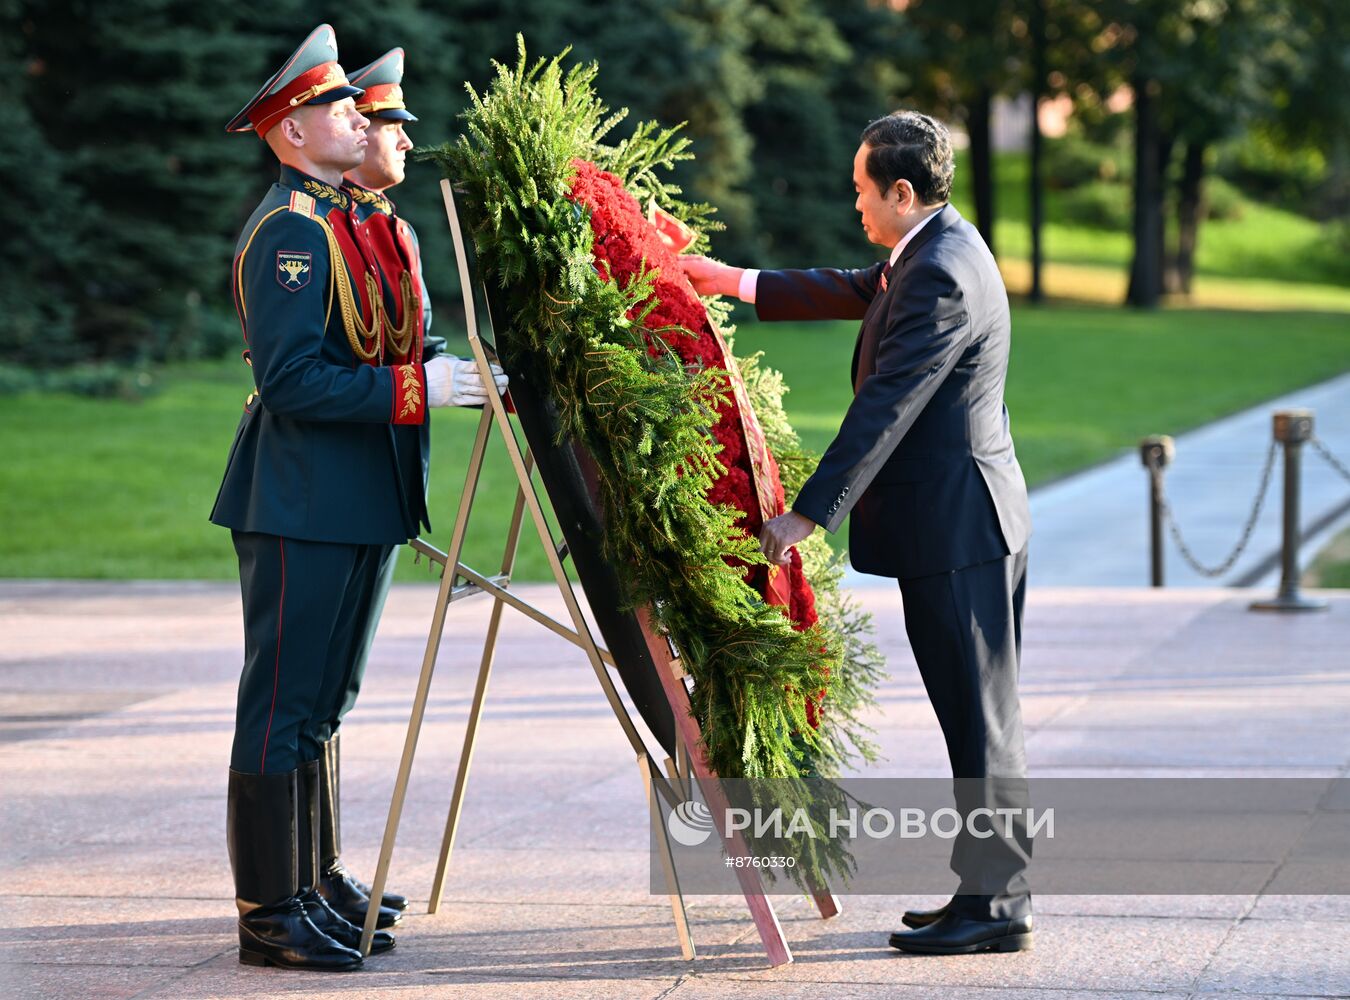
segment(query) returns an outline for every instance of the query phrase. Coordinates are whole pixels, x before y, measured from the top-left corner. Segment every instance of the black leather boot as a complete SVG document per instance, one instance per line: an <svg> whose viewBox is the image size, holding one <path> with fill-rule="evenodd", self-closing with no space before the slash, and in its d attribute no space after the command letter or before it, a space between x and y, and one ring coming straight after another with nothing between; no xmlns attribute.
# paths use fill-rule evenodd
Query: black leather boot
<svg viewBox="0 0 1350 1000"><path fill-rule="evenodd" d="M354 924L363 926L371 889L345 869L340 860L340 769L339 736L335 735L324 744L321 759L319 841L320 873L318 891L335 911ZM406 897L392 893L383 893L376 927L385 928L394 926L402 917L408 905Z"/></svg>
<svg viewBox="0 0 1350 1000"><path fill-rule="evenodd" d="M230 770L227 797L227 845L235 881L240 960L242 964L322 971L346 971L361 967L361 953L335 941L312 924L299 897L296 846L298 796L297 771L255 776Z"/></svg>
<svg viewBox="0 0 1350 1000"><path fill-rule="evenodd" d="M298 771L300 798L297 820L297 883L299 897L310 920L318 929L343 945L359 951L362 929L336 912L317 890L317 878L319 867L320 764L317 760L300 764ZM394 949L395 939L387 930L376 930L372 938L370 954L379 954Z"/></svg>

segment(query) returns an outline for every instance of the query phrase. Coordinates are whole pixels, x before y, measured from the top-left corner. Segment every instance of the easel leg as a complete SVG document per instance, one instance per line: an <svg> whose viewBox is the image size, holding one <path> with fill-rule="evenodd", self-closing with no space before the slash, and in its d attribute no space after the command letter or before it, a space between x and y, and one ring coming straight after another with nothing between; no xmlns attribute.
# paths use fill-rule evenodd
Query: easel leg
<svg viewBox="0 0 1350 1000"><path fill-rule="evenodd" d="M494 601L490 622L456 774L451 801L441 844L438 863L429 899L428 913L434 914L439 911L467 785L468 773L474 751L477 731L483 708L493 660L502 607L502 601Z"/></svg>
<svg viewBox="0 0 1350 1000"><path fill-rule="evenodd" d="M699 744L701 733L697 722L689 712L689 692L672 666L667 644L659 636L647 610L639 609L638 614L654 661L675 716L680 742L689 756L691 774L697 781L705 802L714 816L726 816L728 803L719 779L712 771ZM763 882L758 872L752 868L736 868L735 873L770 964L775 967L793 962L791 952L771 901L765 892ZM745 856L748 850L741 832L725 830L718 826L729 856Z"/></svg>
<svg viewBox="0 0 1350 1000"><path fill-rule="evenodd" d="M837 897L832 894L827 888L813 892L812 897L822 919L829 919L838 915L842 912L842 907Z"/></svg>
<svg viewBox="0 0 1350 1000"><path fill-rule="evenodd" d="M447 611L456 578L455 568L461 557L468 516L480 473L487 440L492 424L490 412L485 411L479 424L446 565L441 579L402 755L388 814L377 867L371 890L371 900L380 900L385 888L417 743L422 725ZM367 909L360 945L362 955L368 955L378 919L378 906L370 905Z"/></svg>
<svg viewBox="0 0 1350 1000"><path fill-rule="evenodd" d="M663 760L667 775L671 784L684 799L691 799L691 791L685 782L677 764L672 758L668 757Z"/></svg>
<svg viewBox="0 0 1350 1000"><path fill-rule="evenodd" d="M442 579L435 612L411 714L401 760L388 815L378 863L371 891L371 901L378 901L384 892L402 810L407 791L412 763L424 716L451 588L455 574L447 569ZM371 905L367 908L360 948L363 955L368 955L378 918L379 906Z"/></svg>
<svg viewBox="0 0 1350 1000"><path fill-rule="evenodd" d="M480 720L482 715L504 604L498 597L493 603L476 685L460 756L450 805L442 840L437 868L430 895L428 912L433 914L439 911L461 813ZM523 489L519 488L502 561L502 574L508 574L513 570L523 516L525 502ZM531 463L527 454L527 469Z"/></svg>
<svg viewBox="0 0 1350 1000"><path fill-rule="evenodd" d="M671 907L683 958L690 961L696 959L696 951L688 923L688 919L669 841L659 795L653 776L654 764L646 753L638 755L637 759L649 805L652 828L657 834L656 839L668 890Z"/></svg>

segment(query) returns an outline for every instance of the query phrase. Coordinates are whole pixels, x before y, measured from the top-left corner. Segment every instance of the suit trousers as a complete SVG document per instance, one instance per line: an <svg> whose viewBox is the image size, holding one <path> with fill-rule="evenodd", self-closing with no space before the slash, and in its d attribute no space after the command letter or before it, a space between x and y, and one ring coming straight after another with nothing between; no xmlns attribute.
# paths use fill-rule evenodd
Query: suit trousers
<svg viewBox="0 0 1350 1000"><path fill-rule="evenodd" d="M1030 897L1024 873L1032 852L1026 832L1026 763L1018 686L1027 559L1025 548L1018 553L949 572L900 580L907 634L925 687L943 733L952 769L958 809L964 816L977 809L1020 809L1008 835L976 839L964 825L954 841L950 867L962 879L952 906L960 914L976 920L1001 920L1030 914Z"/></svg>
<svg viewBox="0 0 1350 1000"><path fill-rule="evenodd" d="M245 659L239 686L231 769L245 773L278 773L295 769L302 762L319 759L322 741L332 734L353 683L355 653L372 627L372 603L391 546L317 542L235 530L232 534L239 562L244 615Z"/></svg>

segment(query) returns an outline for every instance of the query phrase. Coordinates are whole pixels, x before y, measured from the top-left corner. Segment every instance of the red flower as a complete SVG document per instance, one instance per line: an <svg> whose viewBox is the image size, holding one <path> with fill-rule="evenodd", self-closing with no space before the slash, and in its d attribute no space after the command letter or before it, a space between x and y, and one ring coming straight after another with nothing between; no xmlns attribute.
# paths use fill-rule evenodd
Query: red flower
<svg viewBox="0 0 1350 1000"><path fill-rule="evenodd" d="M658 338L689 367L726 370L722 344L712 327L702 303L685 276L675 253L662 241L635 198L624 189L618 177L585 160L576 160L570 198L589 208L594 242L592 251L598 272L607 280L615 280L626 286L643 268L656 272L654 294L642 306L656 302L644 323L652 338ZM746 515L739 524L749 537L757 537L762 527L761 490L773 516L785 510L783 490L775 464L770 459L757 487L739 404L732 395L710 430L723 449L718 458L727 469L706 494L712 504L728 504ZM798 630L810 628L817 620L813 593L803 573L800 556L793 550L790 564L777 570L788 575L790 599L784 612ZM767 568L746 566L746 583L767 596L769 579ZM806 710L811 725L817 727L824 687L817 695L806 698ZM654 341L647 351L656 357L662 350Z"/></svg>

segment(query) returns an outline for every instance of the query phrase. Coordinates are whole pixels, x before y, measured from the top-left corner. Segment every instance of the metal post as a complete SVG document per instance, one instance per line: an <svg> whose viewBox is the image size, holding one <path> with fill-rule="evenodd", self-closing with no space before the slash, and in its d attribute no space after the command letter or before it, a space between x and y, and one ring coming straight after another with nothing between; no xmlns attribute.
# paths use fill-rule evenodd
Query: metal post
<svg viewBox="0 0 1350 1000"><path fill-rule="evenodd" d="M1141 461L1148 471L1150 479L1150 548L1151 586L1157 588L1164 587L1164 471L1175 455L1175 446L1172 438L1168 436L1151 436L1140 440Z"/></svg>
<svg viewBox="0 0 1350 1000"><path fill-rule="evenodd" d="M1283 445L1284 475L1281 569L1281 579L1278 592L1273 600L1256 602L1251 605L1252 610L1275 611L1311 611L1327 609L1327 602L1303 597L1299 592L1300 576L1298 557L1300 542L1300 475L1302 447L1313 435L1313 411L1304 409L1275 412L1273 419L1274 439Z"/></svg>

